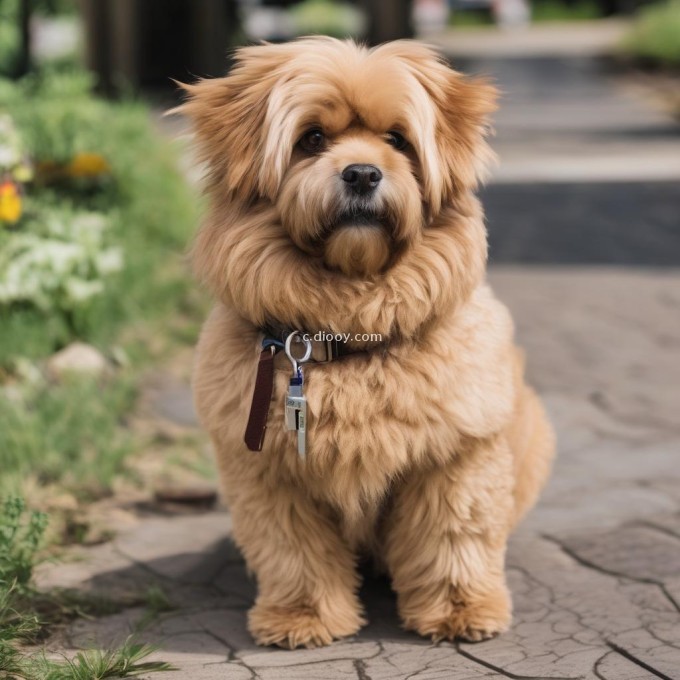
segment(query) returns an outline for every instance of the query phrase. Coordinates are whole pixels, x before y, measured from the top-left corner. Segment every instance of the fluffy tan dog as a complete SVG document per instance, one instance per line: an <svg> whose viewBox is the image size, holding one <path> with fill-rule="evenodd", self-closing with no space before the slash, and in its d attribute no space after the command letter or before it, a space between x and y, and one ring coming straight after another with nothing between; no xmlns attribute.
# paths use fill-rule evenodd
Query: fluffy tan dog
<svg viewBox="0 0 680 680"><path fill-rule="evenodd" d="M287 44L242 48L229 76L191 84L182 110L192 118L209 177L210 211L192 252L196 269L218 299L200 339L195 377L195 397L200 417L215 444L224 492L233 516L234 535L258 581L259 593L248 622L256 642L294 647L320 645L357 632L364 622L358 597L357 556L366 552L378 558L390 575L405 627L434 638L481 640L508 628L512 608L504 574L504 557L508 532L535 500L548 472L554 448L553 434L537 396L523 383L523 357L514 344L512 318L485 283L486 237L481 207L474 192L492 155L484 139L495 98L493 87L450 70L429 47L404 40L372 49L327 38L310 38ZM381 339L348 342L348 355L331 362L306 365L304 392L308 402L307 455L298 455L296 433L284 428L284 405L291 368L283 353L277 354L271 408L262 451L253 453L244 444L264 328L378 334Z"/></svg>

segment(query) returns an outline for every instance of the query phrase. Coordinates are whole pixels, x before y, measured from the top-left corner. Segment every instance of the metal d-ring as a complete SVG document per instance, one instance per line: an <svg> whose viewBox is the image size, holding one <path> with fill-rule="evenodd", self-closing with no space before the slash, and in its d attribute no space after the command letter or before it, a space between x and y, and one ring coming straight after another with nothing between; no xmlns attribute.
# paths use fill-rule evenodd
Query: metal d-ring
<svg viewBox="0 0 680 680"><path fill-rule="evenodd" d="M292 331L287 337L285 343L285 353L292 365L294 375L298 375L301 365L310 359L312 352L312 343L309 339L302 337L299 331ZM301 341L305 344L305 351L303 356L298 358L294 357L291 350L292 341L296 336L300 336Z"/></svg>

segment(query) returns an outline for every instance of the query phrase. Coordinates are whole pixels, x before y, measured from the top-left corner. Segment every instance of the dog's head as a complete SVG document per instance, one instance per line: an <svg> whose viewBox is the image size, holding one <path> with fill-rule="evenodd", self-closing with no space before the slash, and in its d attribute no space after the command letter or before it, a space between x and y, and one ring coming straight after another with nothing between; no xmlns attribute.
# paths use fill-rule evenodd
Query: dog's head
<svg viewBox="0 0 680 680"><path fill-rule="evenodd" d="M319 37L283 44L248 47L237 50L235 64L228 76L185 86L188 96L182 110L193 119L198 142L209 169L209 189L215 206L224 208L222 222L237 214L253 223L230 237L242 260L247 250L252 265L265 259L264 249L269 248L269 276L278 267L279 286L284 285L285 273L291 269L299 272L298 290L308 274L329 290L384 279L421 243L417 258L426 269L425 258L436 258L444 246L421 247L428 234L456 204L462 205L483 176L492 155L485 141L489 114L494 108L495 90L487 83L465 77L447 67L432 49L412 41L396 41L370 50L351 42ZM225 225L214 224L209 234L204 230L199 248L200 268L221 276L227 263L213 253L228 251L215 241L224 238ZM281 290L273 290L273 296L292 309L295 301L282 299ZM252 309L250 318L272 312ZM236 278L226 288L242 285Z"/></svg>

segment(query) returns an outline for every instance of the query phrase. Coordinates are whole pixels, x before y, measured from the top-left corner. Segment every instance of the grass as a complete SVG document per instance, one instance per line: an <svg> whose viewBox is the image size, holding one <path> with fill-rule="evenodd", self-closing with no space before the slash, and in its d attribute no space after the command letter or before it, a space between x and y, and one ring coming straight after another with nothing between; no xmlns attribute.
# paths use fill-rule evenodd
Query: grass
<svg viewBox="0 0 680 680"><path fill-rule="evenodd" d="M36 617L29 614L20 615L14 607L14 590L0 581L0 678L20 678L25 677L26 661L24 656L18 647L21 642L29 640L35 636L40 627Z"/></svg>
<svg viewBox="0 0 680 680"><path fill-rule="evenodd" d="M111 650L90 650L78 652L72 659L55 660L43 654L31 654L24 651L21 644L35 642L45 635L49 627L63 619L67 610L72 617L81 613L85 598L65 598L63 594L46 594L35 591L32 584L33 571L46 527L46 517L41 513L27 513L23 500L11 497L0 506L0 678L8 680L91 680L133 677L152 672L174 670L169 664L161 661L145 661L156 648L138 643L131 637L119 648ZM149 616L155 616L171 607L167 598L160 589L151 589L146 596ZM47 600L50 604L50 608L44 608Z"/></svg>
<svg viewBox="0 0 680 680"><path fill-rule="evenodd" d="M184 249L198 219L198 200L177 168L177 149L155 130L147 107L139 101L106 102L90 95L90 76L76 70L40 72L18 83L0 80L0 108L9 111L36 166L65 163L82 153L95 154L104 159L109 169L103 176L67 181L36 181L28 187L26 198L27 219L54 211L67 215L76 210L100 213L108 218L107 245L122 249L124 269L106 278L104 292L76 309L40 308L25 303L0 306L0 496L24 495L38 502L42 494L67 492L83 503L110 494L116 477L126 470L124 457L144 443L133 438L125 423L135 404L142 368L179 345L192 344L204 309L184 261ZM126 357L129 366L104 379L45 380L43 366L45 358L76 339L95 345L109 358Z"/></svg>
<svg viewBox="0 0 680 680"><path fill-rule="evenodd" d="M58 487L75 495L79 500L87 501L110 493L114 479L123 469L125 456L132 450L132 438L122 425L123 419L135 403L136 389L132 376L123 374L104 383L93 379L73 377L55 385L42 380L36 385L18 385L12 398L0 397L0 467L3 471L0 481L0 498L30 487Z"/></svg>
<svg viewBox="0 0 680 680"><path fill-rule="evenodd" d="M40 546L47 522L46 514L35 512L31 514L28 521L24 522L25 507L23 501L17 498L6 500L0 511L0 583L11 584L12 589L20 594L27 591L31 579L35 556Z"/></svg>
<svg viewBox="0 0 680 680"><path fill-rule="evenodd" d="M137 643L131 639L118 649L108 651L92 650L77 653L73 659L66 659L62 662L55 662L44 658L36 663L38 675L28 675L26 679L39 678L43 680L103 680L107 678L120 678L137 677L146 673L176 670L169 663L154 661L143 661L157 649L151 646Z"/></svg>
<svg viewBox="0 0 680 680"><path fill-rule="evenodd" d="M680 0L667 0L661 3L652 5L640 10L630 32L623 42L622 49L625 54L645 64L675 69L680 68Z"/></svg>
<svg viewBox="0 0 680 680"><path fill-rule="evenodd" d="M136 642L131 637L120 647L110 650L100 650L96 649L80 651L72 658L65 658L58 660L42 655L25 655L17 645L18 637L12 637L13 633L6 630L0 633L0 677L10 680L103 680L109 678L124 678L137 677L151 673L176 670L172 665L166 662L145 660L156 651L156 647ZM6 647L2 647L4 637Z"/></svg>

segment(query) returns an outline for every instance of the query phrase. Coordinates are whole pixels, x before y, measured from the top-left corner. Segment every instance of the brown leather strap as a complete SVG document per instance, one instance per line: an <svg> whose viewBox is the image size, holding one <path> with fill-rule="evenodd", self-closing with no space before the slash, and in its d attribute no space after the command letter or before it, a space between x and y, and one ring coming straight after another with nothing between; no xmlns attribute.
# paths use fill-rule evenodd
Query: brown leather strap
<svg viewBox="0 0 680 680"><path fill-rule="evenodd" d="M254 451L261 451L263 443L273 389L274 375L274 364L275 348L271 346L262 350L258 364L255 385L244 440L249 450Z"/></svg>

